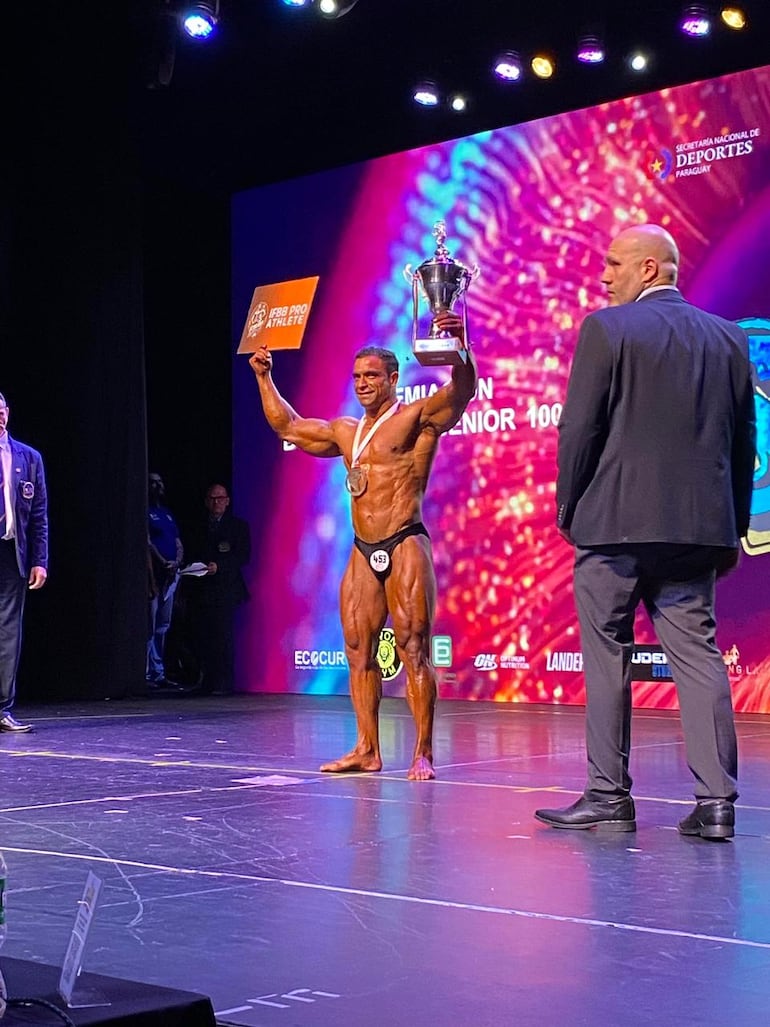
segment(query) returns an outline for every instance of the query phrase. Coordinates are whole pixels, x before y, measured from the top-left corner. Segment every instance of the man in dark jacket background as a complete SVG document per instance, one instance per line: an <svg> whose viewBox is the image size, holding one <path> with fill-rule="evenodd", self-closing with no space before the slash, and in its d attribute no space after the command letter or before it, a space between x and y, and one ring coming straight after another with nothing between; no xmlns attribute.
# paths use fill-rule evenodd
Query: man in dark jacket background
<svg viewBox="0 0 770 1027"><path fill-rule="evenodd" d="M190 641L200 661L202 673L201 691L205 694L231 694L234 690L234 615L236 606L249 598L241 569L249 561L251 548L249 527L247 522L232 515L230 511L230 498L226 487L215 482L207 490L205 500L207 515L192 539L189 550L192 560L207 564L207 574L191 579L187 593L190 606L189 622L192 633Z"/></svg>

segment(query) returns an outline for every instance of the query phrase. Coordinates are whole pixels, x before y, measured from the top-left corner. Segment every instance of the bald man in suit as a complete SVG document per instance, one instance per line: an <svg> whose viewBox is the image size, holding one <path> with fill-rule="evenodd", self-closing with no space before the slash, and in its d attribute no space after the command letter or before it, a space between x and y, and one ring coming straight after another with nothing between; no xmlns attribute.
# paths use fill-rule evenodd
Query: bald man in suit
<svg viewBox="0 0 770 1027"><path fill-rule="evenodd" d="M628 769L631 719L631 663L635 612L640 600L645 605L668 660L677 689L688 765L694 777L695 809L678 824L682 834L722 840L734 836L734 802L737 797L737 749L729 681L715 638L714 581L738 562L739 538L748 530L755 457L755 421L748 339L739 326L689 304L676 287L680 253L672 236L660 226L645 225L624 229L610 244L602 277L610 307L588 315L581 328L558 435L557 525L563 537L575 547L574 590L581 632L586 685L587 785L581 798L565 809L538 809L536 819L556 828L631 831L637 826Z"/></svg>

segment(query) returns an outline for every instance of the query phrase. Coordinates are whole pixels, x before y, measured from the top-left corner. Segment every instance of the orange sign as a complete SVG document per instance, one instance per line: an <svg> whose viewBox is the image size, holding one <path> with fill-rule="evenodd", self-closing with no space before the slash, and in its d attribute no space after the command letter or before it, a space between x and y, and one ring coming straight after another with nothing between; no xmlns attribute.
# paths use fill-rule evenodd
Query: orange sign
<svg viewBox="0 0 770 1027"><path fill-rule="evenodd" d="M252 353L260 346L266 346L271 349L296 349L300 348L319 278L315 276L255 288L237 353Z"/></svg>

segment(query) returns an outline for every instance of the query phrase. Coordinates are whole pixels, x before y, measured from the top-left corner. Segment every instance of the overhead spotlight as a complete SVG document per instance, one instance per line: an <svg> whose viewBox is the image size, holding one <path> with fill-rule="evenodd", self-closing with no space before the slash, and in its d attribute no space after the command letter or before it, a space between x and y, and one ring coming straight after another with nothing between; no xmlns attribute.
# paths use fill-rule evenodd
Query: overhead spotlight
<svg viewBox="0 0 770 1027"><path fill-rule="evenodd" d="M534 57L531 62L531 67L533 72L538 78L545 79L551 78L555 70L555 63L552 58L544 54L539 54Z"/></svg>
<svg viewBox="0 0 770 1027"><path fill-rule="evenodd" d="M193 39L202 40L208 39L215 30L219 17L219 0L198 0L198 2L186 4L182 7L180 15L181 23L185 33Z"/></svg>
<svg viewBox="0 0 770 1027"><path fill-rule="evenodd" d="M742 9L735 7L723 7L720 13L721 19L726 26L734 30L741 30L745 28L747 24L747 18L745 13Z"/></svg>
<svg viewBox="0 0 770 1027"><path fill-rule="evenodd" d="M440 101L440 96L437 86L432 81L426 81L419 84L413 92L412 97L415 102L420 105L426 107L436 107Z"/></svg>
<svg viewBox="0 0 770 1027"><path fill-rule="evenodd" d="M467 108L467 99L461 94L455 94L450 98L449 105L452 111L459 113L464 112Z"/></svg>
<svg viewBox="0 0 770 1027"><path fill-rule="evenodd" d="M577 60L582 63L589 64L597 64L603 62L606 56L604 47L598 37L594 35L585 35L580 38L576 54Z"/></svg>
<svg viewBox="0 0 770 1027"><path fill-rule="evenodd" d="M503 81L516 81L520 79L523 72L523 68L520 56L514 51L503 51L496 59L493 66L494 74Z"/></svg>
<svg viewBox="0 0 770 1027"><path fill-rule="evenodd" d="M679 24L682 32L690 37L699 38L705 37L710 33L711 27L711 19L706 8L702 4L696 3L688 3L685 7Z"/></svg>
<svg viewBox="0 0 770 1027"><path fill-rule="evenodd" d="M638 51L631 54L628 58L628 66L635 72L641 72L646 70L649 65L649 57L643 52Z"/></svg>
<svg viewBox="0 0 770 1027"><path fill-rule="evenodd" d="M339 18L348 13L356 4L359 0L320 0L319 4L319 8L322 14L329 18Z"/></svg>
<svg viewBox="0 0 770 1027"><path fill-rule="evenodd" d="M291 7L304 7L309 5L310 0L281 0L285 5Z"/></svg>

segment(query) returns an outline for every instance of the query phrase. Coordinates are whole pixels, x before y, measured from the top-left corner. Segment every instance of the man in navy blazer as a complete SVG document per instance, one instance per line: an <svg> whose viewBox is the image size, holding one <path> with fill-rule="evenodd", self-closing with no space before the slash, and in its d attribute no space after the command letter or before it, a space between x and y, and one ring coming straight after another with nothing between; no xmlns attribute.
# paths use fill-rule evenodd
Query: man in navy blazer
<svg viewBox="0 0 770 1027"><path fill-rule="evenodd" d="M4 397L0 393L0 731L23 732L31 730L31 726L19 723L12 714L22 634L22 620L27 587L37 590L44 585L47 576L48 548L47 494L42 459L37 451L10 438L7 429L10 411Z"/></svg>
<svg viewBox="0 0 770 1027"><path fill-rule="evenodd" d="M565 809L535 811L538 820L557 828L632 831L636 825L628 768L631 720L631 664L635 610L643 601L671 667L678 695L688 765L694 777L695 808L679 825L680 833L720 840L734 836L734 802L737 797L737 750L730 687L722 656L715 642L714 580L738 564L739 540L748 530L755 460L755 414L747 335L737 325L688 304L676 287L679 255L675 240L660 226L644 225L623 230L609 246L602 281L608 291L609 308L590 314L582 324L559 428L557 499L557 526L575 548L574 591L581 631L586 687L587 786L581 798Z"/></svg>

